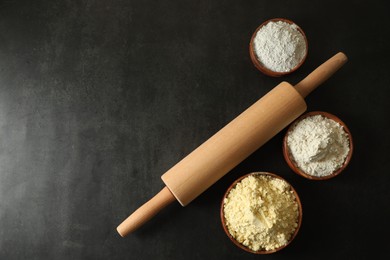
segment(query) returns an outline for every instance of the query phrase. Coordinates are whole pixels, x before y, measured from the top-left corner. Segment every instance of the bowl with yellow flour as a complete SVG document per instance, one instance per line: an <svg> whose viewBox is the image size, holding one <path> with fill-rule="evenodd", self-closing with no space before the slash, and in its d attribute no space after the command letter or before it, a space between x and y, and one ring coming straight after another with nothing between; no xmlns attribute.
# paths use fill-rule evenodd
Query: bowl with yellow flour
<svg viewBox="0 0 390 260"><path fill-rule="evenodd" d="M284 179L272 173L264 172L255 172L243 176L235 181L227 190L222 200L220 214L223 229L229 238L235 245L248 252L256 254L268 254L276 252L286 247L296 236L302 223L302 206L298 195L292 186Z"/></svg>

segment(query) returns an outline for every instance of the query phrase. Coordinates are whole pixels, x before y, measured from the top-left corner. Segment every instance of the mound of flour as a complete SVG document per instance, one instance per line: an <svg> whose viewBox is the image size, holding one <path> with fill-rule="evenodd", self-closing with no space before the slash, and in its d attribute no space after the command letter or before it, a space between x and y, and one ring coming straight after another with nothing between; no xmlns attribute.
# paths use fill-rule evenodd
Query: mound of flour
<svg viewBox="0 0 390 260"><path fill-rule="evenodd" d="M292 155L298 167L308 174L314 176L320 177L330 175L342 166L349 152L349 139L348 135L340 124L335 121L320 115L313 116L310 116L298 122L289 133L287 138L287 142L290 154Z"/></svg>
<svg viewBox="0 0 390 260"><path fill-rule="evenodd" d="M297 24L291 24L281 21L269 22L258 31L254 39L254 50L260 63L267 68L276 72L288 72L295 68L302 60L307 52L306 43L302 34L298 30Z"/></svg>

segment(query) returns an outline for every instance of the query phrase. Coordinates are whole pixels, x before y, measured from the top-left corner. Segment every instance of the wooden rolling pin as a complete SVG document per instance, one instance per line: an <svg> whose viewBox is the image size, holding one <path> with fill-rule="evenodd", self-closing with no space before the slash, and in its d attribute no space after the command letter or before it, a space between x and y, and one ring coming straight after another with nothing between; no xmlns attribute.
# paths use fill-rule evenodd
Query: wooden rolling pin
<svg viewBox="0 0 390 260"><path fill-rule="evenodd" d="M117 227L118 233L123 237L141 226L166 206L177 199L181 205L185 206L246 158L303 113L306 109L305 97L334 73L347 61L346 55L340 52L320 66L294 87L286 82L282 82L209 139L161 176L166 186L156 195L132 214Z"/></svg>

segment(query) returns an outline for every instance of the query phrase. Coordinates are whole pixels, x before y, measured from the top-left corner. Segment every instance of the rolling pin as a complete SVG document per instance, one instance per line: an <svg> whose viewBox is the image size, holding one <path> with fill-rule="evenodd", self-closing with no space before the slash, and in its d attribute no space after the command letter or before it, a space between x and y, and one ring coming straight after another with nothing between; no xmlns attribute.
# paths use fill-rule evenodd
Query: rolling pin
<svg viewBox="0 0 390 260"><path fill-rule="evenodd" d="M294 87L286 82L282 82L197 148L169 170L161 177L166 186L160 192L138 209L117 227L118 233L123 237L137 229L170 203L176 200L184 207L260 147L292 122L306 110L305 97L338 70L347 60L346 54L340 52L321 65Z"/></svg>

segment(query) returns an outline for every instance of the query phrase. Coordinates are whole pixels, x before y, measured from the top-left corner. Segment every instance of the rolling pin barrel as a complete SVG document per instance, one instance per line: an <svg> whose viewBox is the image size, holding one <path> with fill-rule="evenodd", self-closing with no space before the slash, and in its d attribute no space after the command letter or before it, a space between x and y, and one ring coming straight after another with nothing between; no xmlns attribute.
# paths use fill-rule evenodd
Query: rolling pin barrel
<svg viewBox="0 0 390 260"><path fill-rule="evenodd" d="M169 170L161 177L166 186L163 190L137 210L118 226L117 230L122 237L135 230L176 199L181 205L185 206L270 139L303 113L306 109L305 97L334 73L348 60L344 53L338 53L320 66L294 87L286 82L282 82L254 104Z"/></svg>
<svg viewBox="0 0 390 260"><path fill-rule="evenodd" d="M237 165L255 151L289 124L306 110L306 104L304 100L294 87L286 82L282 82L223 128L168 171L161 177L163 181L180 203L185 206Z"/></svg>

